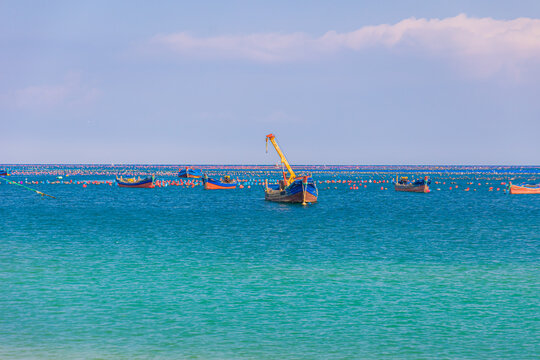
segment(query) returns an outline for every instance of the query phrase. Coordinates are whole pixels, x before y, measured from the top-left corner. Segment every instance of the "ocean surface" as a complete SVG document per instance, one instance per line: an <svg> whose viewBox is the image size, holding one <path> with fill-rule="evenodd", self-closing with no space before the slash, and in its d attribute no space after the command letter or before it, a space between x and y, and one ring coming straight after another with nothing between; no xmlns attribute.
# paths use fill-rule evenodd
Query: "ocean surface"
<svg viewBox="0 0 540 360"><path fill-rule="evenodd" d="M243 180L244 188L231 191L205 191L199 186L165 186L152 189L124 189L102 181L114 181L113 173L157 173L157 179L175 181L176 167L145 167L17 166L8 179L57 197L52 200L15 185L0 184L0 359L539 359L540 350L540 195L510 195L504 192L506 181L540 181L540 169L454 168L312 170L319 187L319 203L306 206L265 202L260 180L280 178L276 169L236 169L226 171ZM430 194L395 193L389 181L399 172L410 177L429 175L433 181ZM225 173L216 168L207 171L217 175Z"/></svg>

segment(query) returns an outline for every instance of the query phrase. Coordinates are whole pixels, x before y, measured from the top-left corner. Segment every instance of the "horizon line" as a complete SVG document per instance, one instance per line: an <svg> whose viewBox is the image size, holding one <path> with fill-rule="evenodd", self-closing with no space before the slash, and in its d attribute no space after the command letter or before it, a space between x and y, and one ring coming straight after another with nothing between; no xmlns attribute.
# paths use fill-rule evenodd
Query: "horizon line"
<svg viewBox="0 0 540 360"><path fill-rule="evenodd" d="M56 166L60 165L67 166L112 166L169 166L173 167L190 166L197 166L201 167L210 166L240 166L247 167L251 166L258 167L275 167L277 164L215 164L193 163L160 164L156 163L0 163L0 166ZM322 167L379 167L383 166L396 167L540 167L540 164L536 165L514 164L297 164L290 167L307 167L311 166Z"/></svg>

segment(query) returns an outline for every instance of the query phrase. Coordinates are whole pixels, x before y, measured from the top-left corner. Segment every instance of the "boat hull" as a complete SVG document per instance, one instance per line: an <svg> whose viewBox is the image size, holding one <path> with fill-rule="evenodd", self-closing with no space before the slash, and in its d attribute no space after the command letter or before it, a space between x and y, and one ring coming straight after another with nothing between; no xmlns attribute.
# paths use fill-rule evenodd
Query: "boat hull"
<svg viewBox="0 0 540 360"><path fill-rule="evenodd" d="M153 177L149 177L151 178L146 178L139 181L133 182L128 182L118 178L116 180L119 187L128 188L154 188L155 186L153 179Z"/></svg>
<svg viewBox="0 0 540 360"><path fill-rule="evenodd" d="M430 192L429 187L429 185L425 184L420 185L406 184L399 184L395 183L394 185L395 191L402 192L407 192L424 193L428 193Z"/></svg>
<svg viewBox="0 0 540 360"><path fill-rule="evenodd" d="M283 194L279 191L274 191L270 190L265 193L265 200L270 201L276 202L291 203L304 203L303 193L302 192L291 195ZM310 193L306 193L305 203L313 203L317 202L317 196Z"/></svg>
<svg viewBox="0 0 540 360"><path fill-rule="evenodd" d="M540 194L540 185L533 186L521 185L510 185L510 189L509 190L510 194Z"/></svg>
<svg viewBox="0 0 540 360"><path fill-rule="evenodd" d="M225 183L218 180L212 179L211 178L205 179L203 178L204 189L207 190L213 190L232 189L236 189L237 184L236 182L230 183Z"/></svg>
<svg viewBox="0 0 540 360"><path fill-rule="evenodd" d="M155 186L154 184L150 183L146 184L139 184L135 185L127 184L118 184L119 187L128 188L154 188Z"/></svg>
<svg viewBox="0 0 540 360"><path fill-rule="evenodd" d="M295 181L290 185L281 190L277 184L269 186L265 190L265 200L274 202L293 203L314 203L318 201L318 191L314 181L310 178L305 186L300 179ZM304 185L306 191L304 196Z"/></svg>
<svg viewBox="0 0 540 360"><path fill-rule="evenodd" d="M178 177L183 178L191 178L198 179L203 177L203 175L201 171L200 170L188 169L183 169L179 171L178 176Z"/></svg>
<svg viewBox="0 0 540 360"><path fill-rule="evenodd" d="M183 178L191 178L198 179L202 177L202 176L187 174L179 174L178 177Z"/></svg>

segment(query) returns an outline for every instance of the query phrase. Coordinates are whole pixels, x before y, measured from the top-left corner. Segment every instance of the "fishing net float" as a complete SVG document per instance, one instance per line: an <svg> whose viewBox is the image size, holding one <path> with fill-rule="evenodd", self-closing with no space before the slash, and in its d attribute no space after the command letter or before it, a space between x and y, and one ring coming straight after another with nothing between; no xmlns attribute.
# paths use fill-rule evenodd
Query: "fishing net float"
<svg viewBox="0 0 540 360"><path fill-rule="evenodd" d="M35 189L30 188L25 186L21 184L19 184L13 181L9 180L2 176L0 176L0 179L4 180L9 183L12 184L22 187L26 189L34 192L42 196L47 196L51 198L55 199L57 198L53 196L42 192Z"/></svg>

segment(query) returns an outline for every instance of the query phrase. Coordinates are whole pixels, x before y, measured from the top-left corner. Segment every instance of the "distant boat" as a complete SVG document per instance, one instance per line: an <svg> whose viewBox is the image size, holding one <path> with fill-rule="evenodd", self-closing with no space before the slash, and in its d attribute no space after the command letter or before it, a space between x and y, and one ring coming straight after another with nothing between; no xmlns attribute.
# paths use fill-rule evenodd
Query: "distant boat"
<svg viewBox="0 0 540 360"><path fill-rule="evenodd" d="M226 176L223 178L219 180L211 178L210 178L205 174L203 178L202 179L205 191L206 190L229 189L235 189L237 185L237 182L231 179L230 176Z"/></svg>
<svg viewBox="0 0 540 360"><path fill-rule="evenodd" d="M430 193L429 187L431 180L427 176L422 180L409 181L407 176L402 176L401 178L393 180L395 191L404 192Z"/></svg>
<svg viewBox="0 0 540 360"><path fill-rule="evenodd" d="M184 168L186 169L180 169L178 175L178 177L185 178L202 178L203 176L202 172L198 169L194 169L189 167Z"/></svg>
<svg viewBox="0 0 540 360"><path fill-rule="evenodd" d="M265 200L277 202L298 203L304 204L317 202L318 198L318 190L314 181L310 175L305 175L297 176L292 169L278 145L273 134L269 134L266 138L266 144L270 140L281 159L281 163L288 169L288 177L283 170L283 180L281 180L276 184L269 185L265 182Z"/></svg>
<svg viewBox="0 0 540 360"><path fill-rule="evenodd" d="M509 190L510 194L540 194L540 184L525 184L515 185L510 182L509 185Z"/></svg>
<svg viewBox="0 0 540 360"><path fill-rule="evenodd" d="M117 181L119 187L138 188L154 188L155 186L154 184L155 178L153 174L152 176L144 178L130 178L116 177L116 183Z"/></svg>

